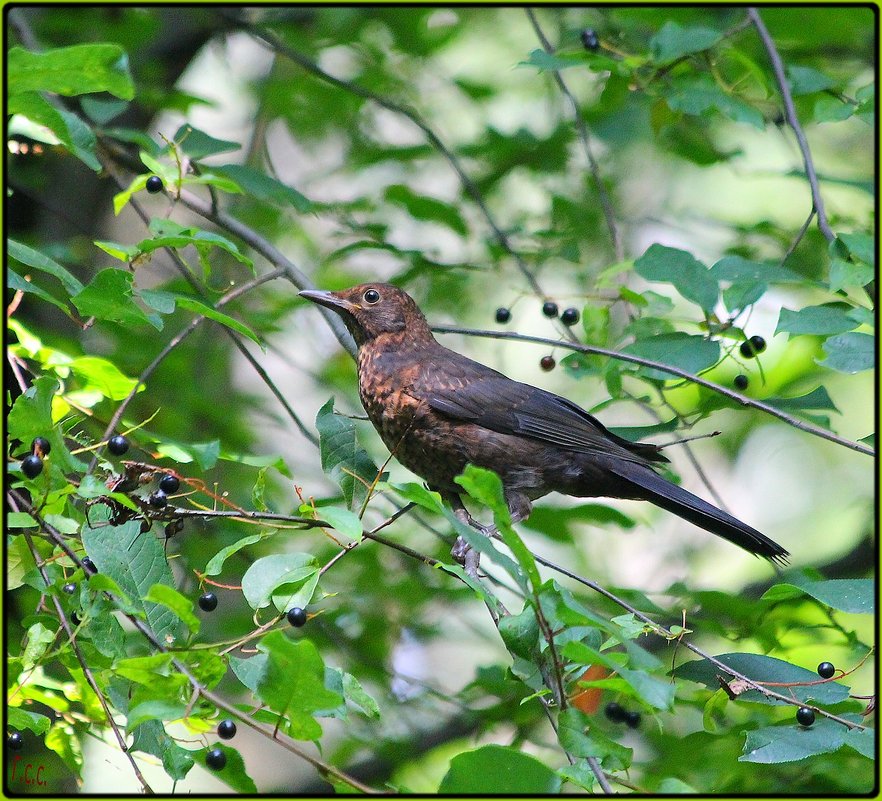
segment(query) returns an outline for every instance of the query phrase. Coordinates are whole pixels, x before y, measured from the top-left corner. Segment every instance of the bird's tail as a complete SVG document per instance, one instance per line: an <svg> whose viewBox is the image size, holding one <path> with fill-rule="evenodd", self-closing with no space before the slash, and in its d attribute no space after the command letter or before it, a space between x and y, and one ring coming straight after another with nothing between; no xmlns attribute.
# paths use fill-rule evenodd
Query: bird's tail
<svg viewBox="0 0 882 801"><path fill-rule="evenodd" d="M635 493L633 497L646 500L700 527L735 544L751 553L781 564L786 564L789 553L782 547L752 527L662 477L646 467L625 464L611 470L634 487Z"/></svg>

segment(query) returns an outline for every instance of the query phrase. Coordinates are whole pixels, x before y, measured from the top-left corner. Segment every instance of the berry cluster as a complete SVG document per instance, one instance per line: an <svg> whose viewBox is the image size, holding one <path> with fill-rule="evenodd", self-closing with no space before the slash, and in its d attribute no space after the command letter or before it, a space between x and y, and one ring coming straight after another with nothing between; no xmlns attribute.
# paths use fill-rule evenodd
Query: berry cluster
<svg viewBox="0 0 882 801"><path fill-rule="evenodd" d="M24 458L21 463L21 467L22 471L27 478L33 479L41 473L43 468L43 459L48 456L51 450L51 445L45 437L38 436L31 442L31 454Z"/></svg>
<svg viewBox="0 0 882 801"><path fill-rule="evenodd" d="M627 710L616 702L611 702L606 705L604 712L607 718L614 723L625 723L628 727L633 728L639 727L641 720L640 712Z"/></svg>
<svg viewBox="0 0 882 801"><path fill-rule="evenodd" d="M575 307L569 307L560 312L558 304L553 301L548 300L543 303L542 314L550 319L559 318L565 326L570 327L578 323L580 319L580 313ZM498 307L495 313L495 319L498 324L508 324L512 316L510 308L506 307ZM546 355L540 359L540 368L544 371L548 372L554 369L556 365L556 361L552 355Z"/></svg>

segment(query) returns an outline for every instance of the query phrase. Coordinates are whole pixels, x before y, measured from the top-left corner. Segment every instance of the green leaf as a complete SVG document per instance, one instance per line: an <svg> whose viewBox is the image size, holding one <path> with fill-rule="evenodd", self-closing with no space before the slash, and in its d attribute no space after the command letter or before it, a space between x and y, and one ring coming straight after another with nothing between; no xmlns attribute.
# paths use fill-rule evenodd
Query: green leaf
<svg viewBox="0 0 882 801"><path fill-rule="evenodd" d="M695 259L692 255L685 251L657 244L653 244L634 264L635 270L639 275L648 281L671 283L683 297L697 304L705 311L712 311L719 297L719 289L717 281L704 264Z"/></svg>
<svg viewBox="0 0 882 801"><path fill-rule="evenodd" d="M875 238L871 235L859 233L854 233L848 234L844 233L838 235L837 242L845 245L849 255L872 267L875 267L876 259Z"/></svg>
<svg viewBox="0 0 882 801"><path fill-rule="evenodd" d="M849 695L849 688L837 682L820 682L817 673L776 658L762 655L741 653L728 653L714 657L720 662L735 671L760 683L765 682L775 683L768 689L788 695L803 703L834 704L847 699ZM688 661L674 669L672 673L675 677L703 684L714 691L721 688L717 677L730 678L725 670L705 659ZM738 697L748 701L775 705L786 703L749 689ZM785 683L790 686L782 687Z"/></svg>
<svg viewBox="0 0 882 801"><path fill-rule="evenodd" d="M764 128L765 122L761 112L738 98L726 93L709 75L699 74L677 80L665 93L666 103L673 110L696 116L704 114L711 110L716 110L733 121L747 123L761 130Z"/></svg>
<svg viewBox="0 0 882 801"><path fill-rule="evenodd" d="M804 277L793 271L773 263L757 262L735 255L730 255L722 258L710 268L711 275L716 282L725 281L736 283L801 283L805 281Z"/></svg>
<svg viewBox="0 0 882 801"><path fill-rule="evenodd" d="M505 499L502 481L495 472L467 463L463 474L454 479L473 498L491 509L493 513L496 525L505 543L514 555L520 567L528 578L534 593L538 593L541 585L539 572L532 554L512 527L510 513Z"/></svg>
<svg viewBox="0 0 882 801"><path fill-rule="evenodd" d="M7 91L11 94L26 91L44 91L67 96L73 96L88 93L107 92L125 100L133 100L135 93L134 86L128 67L128 56L119 45L99 43L77 45L34 53L19 47L12 47L7 54Z"/></svg>
<svg viewBox="0 0 882 801"><path fill-rule="evenodd" d="M875 341L873 336L864 333L850 332L837 335L826 340L822 346L827 355L825 359L818 362L822 366L845 373L855 373L874 368L875 362Z"/></svg>
<svg viewBox="0 0 882 801"><path fill-rule="evenodd" d="M619 661L596 649L592 648L583 642L573 641L565 644L561 651L565 657L581 664L588 665L598 664L603 665L613 671L631 687L637 697L649 706L659 709L672 709L675 686L670 682L648 673L643 669L633 669L622 666ZM639 649L621 637L617 637L627 648L629 656L637 653Z"/></svg>
<svg viewBox="0 0 882 801"><path fill-rule="evenodd" d="M805 395L793 397L776 397L766 398L764 402L784 411L809 409L838 411L825 387L820 386Z"/></svg>
<svg viewBox="0 0 882 801"><path fill-rule="evenodd" d="M672 21L668 21L650 40L650 52L654 61L660 64L665 64L685 56L706 50L714 46L722 37L723 33L708 28L697 26L685 28Z"/></svg>
<svg viewBox="0 0 882 801"><path fill-rule="evenodd" d="M8 103L8 115L20 114L32 122L47 128L64 147L73 152L75 148L66 118L61 111L49 103L43 96L36 92L20 92L10 96Z"/></svg>
<svg viewBox="0 0 882 801"><path fill-rule="evenodd" d="M44 739L45 746L56 753L75 776L80 776L83 765L83 759L80 744L73 727L63 720L55 723L51 726Z"/></svg>
<svg viewBox="0 0 882 801"><path fill-rule="evenodd" d="M448 795L479 795L483 794L498 795L514 794L537 795L558 794L561 782L560 777L541 761L514 748L495 745L486 745L471 751L460 752L451 760L449 769L441 781L437 793Z"/></svg>
<svg viewBox="0 0 882 801"><path fill-rule="evenodd" d="M7 271L7 288L15 291L19 291L32 294L44 301L49 303L62 310L65 314L69 314L69 309L65 304L57 300L46 291L37 285L25 279L17 273L10 267Z"/></svg>
<svg viewBox="0 0 882 801"><path fill-rule="evenodd" d="M68 294L75 295L82 291L84 285L65 268L44 254L12 239L7 239L7 252L10 257L24 265L43 271L55 277L61 282Z"/></svg>
<svg viewBox="0 0 882 801"><path fill-rule="evenodd" d="M165 731L161 721L153 720L144 723L134 729L131 750L144 752L161 759L164 768L169 777L176 781L184 779L194 763L192 753L178 745Z"/></svg>
<svg viewBox="0 0 882 801"><path fill-rule="evenodd" d="M210 171L233 181L242 189L244 193L257 199L265 201L282 206L291 206L299 213L304 214L312 211L312 203L298 191L263 173L245 166L233 164L229 164L221 166L212 166Z"/></svg>
<svg viewBox="0 0 882 801"><path fill-rule="evenodd" d="M183 703L158 699L141 703L129 710L127 718L126 729L129 732L146 721L157 720L163 721L176 720L183 717L187 709L187 705Z"/></svg>
<svg viewBox="0 0 882 801"><path fill-rule="evenodd" d="M56 632L47 628L42 623L36 622L27 629L25 645L20 658L23 670L28 671L32 670L36 664L40 662L47 650L50 644L54 641Z"/></svg>
<svg viewBox="0 0 882 801"><path fill-rule="evenodd" d="M833 122L837 122L845 120L852 116L855 110L855 106L850 103L844 102L837 97L827 94L821 96L816 100L813 111L813 119L815 123Z"/></svg>
<svg viewBox="0 0 882 801"><path fill-rule="evenodd" d="M12 729L19 731L27 729L39 736L47 732L50 726L50 719L44 715L22 709L18 707L7 706L7 725Z"/></svg>
<svg viewBox="0 0 882 801"><path fill-rule="evenodd" d="M633 753L632 749L623 746L607 737L594 723L594 718L575 708L571 707L562 711L558 719L558 739L562 747L571 755L582 758L592 756L598 758L606 770L622 770L630 767Z"/></svg>
<svg viewBox="0 0 882 801"><path fill-rule="evenodd" d="M827 336L853 330L859 324L848 315L851 307L843 303L833 303L814 306L809 306L796 311L785 308L781 309L775 333L788 332L791 336L798 335L816 335Z"/></svg>
<svg viewBox="0 0 882 801"><path fill-rule="evenodd" d="M241 149L241 145L236 142L217 139L200 130L184 123L175 133L173 140L184 153L191 159L197 161L208 156Z"/></svg>
<svg viewBox="0 0 882 801"><path fill-rule="evenodd" d="M832 293L850 287L864 287L873 281L875 277L875 268L862 262L855 262L839 258L835 258L830 261L829 288Z"/></svg>
<svg viewBox="0 0 882 801"><path fill-rule="evenodd" d="M317 509L320 518L330 524L331 527L350 539L357 540L361 538L363 531L362 521L358 516L349 510L337 507L328 506Z"/></svg>
<svg viewBox="0 0 882 801"><path fill-rule="evenodd" d="M346 700L352 703L362 710L367 717L377 720L381 720L381 714L379 706L374 698L364 690L362 686L355 677L348 673L342 671L342 684Z"/></svg>
<svg viewBox="0 0 882 801"><path fill-rule="evenodd" d="M280 631L272 631L260 641L258 648L268 656L264 671L258 684L257 695L272 710L288 718L290 722L289 734L296 739L317 739L314 733L322 731L313 718L313 712L339 707L344 701L342 696L327 689L325 685L325 666L315 646L310 640L302 639L295 642L289 639Z"/></svg>
<svg viewBox="0 0 882 801"><path fill-rule="evenodd" d="M200 260L207 274L211 272L208 257L213 247L221 248L238 261L253 270L253 262L241 253L236 245L230 240L218 234L194 227L184 227L171 220L154 218L150 223L150 229L154 236L150 239L143 240L137 245L140 253L148 253L161 248L181 248L191 245L195 247Z"/></svg>
<svg viewBox="0 0 882 801"><path fill-rule="evenodd" d="M799 725L795 721L789 725L772 726L748 731L743 753L738 759L741 762L750 762L768 764L798 761L813 756L838 750L843 744L847 729L840 724L828 719L821 719L808 728Z"/></svg>
<svg viewBox="0 0 882 801"><path fill-rule="evenodd" d="M813 68L790 64L786 70L791 92L794 96L803 95L826 90L834 87L836 83L833 79Z"/></svg>
<svg viewBox="0 0 882 801"><path fill-rule="evenodd" d="M874 582L869 579L853 579L811 580L801 576L797 576L787 581L773 585L762 597L777 600L783 598L797 597L806 594L826 605L844 612L859 614L873 614L875 593Z"/></svg>
<svg viewBox="0 0 882 801"><path fill-rule="evenodd" d="M876 733L874 729L850 729L844 735L844 744L853 749L868 759L875 759L876 752L875 745Z"/></svg>
<svg viewBox="0 0 882 801"><path fill-rule="evenodd" d="M517 67L535 67L539 72L552 71L558 71L577 66L585 67L585 60L582 58L559 56L549 53L543 49L535 49L529 53L528 60L517 63Z"/></svg>
<svg viewBox="0 0 882 801"><path fill-rule="evenodd" d="M106 507L100 506L90 514L94 523L99 523L99 527L93 528L84 525L82 536L84 546L101 574L105 574L115 581L144 616L157 638L164 643L176 643L182 640L184 632L180 619L168 609L160 605L143 600L151 587L159 582L173 588L175 582L168 565L161 542L150 533L140 534L140 521L130 521L120 526L106 525Z"/></svg>
<svg viewBox="0 0 882 801"><path fill-rule="evenodd" d="M8 436L29 444L35 437L40 436L47 438L51 446L50 465L57 465L62 471L83 474L87 466L71 455L61 431L54 424L52 414L52 402L60 387L58 380L53 377L44 375L36 379L26 391L16 399L7 417Z"/></svg>
<svg viewBox="0 0 882 801"><path fill-rule="evenodd" d="M153 584L144 597L144 600L166 607L185 624L194 635L198 634L201 624L199 618L193 613L193 601L172 587L165 584Z"/></svg>
<svg viewBox="0 0 882 801"><path fill-rule="evenodd" d="M260 558L251 565L242 577L242 590L246 600L254 610L268 606L273 595L280 587L291 585L302 585L319 572L320 566L316 557L310 553L293 553L277 554Z"/></svg>
<svg viewBox="0 0 882 801"><path fill-rule="evenodd" d="M223 548L214 555L209 561L204 570L204 575L209 576L219 575L222 571L224 563L228 558L240 550L263 539L267 535L261 534L257 534L244 537L232 544Z"/></svg>
<svg viewBox="0 0 882 801"><path fill-rule="evenodd" d="M386 188L384 195L388 202L403 206L414 219L437 223L445 226L464 237L469 233L466 224L456 206L415 192L405 185L397 184Z"/></svg>
<svg viewBox="0 0 882 801"><path fill-rule="evenodd" d="M71 152L93 170L97 172L101 170L101 165L96 156L96 149L97 141L94 132L81 120L79 116L62 108L59 112L67 126L72 144Z"/></svg>
<svg viewBox="0 0 882 801"><path fill-rule="evenodd" d="M83 317L92 317L126 326L138 326L152 323L143 310L133 301L133 285L134 276L130 273L119 269L109 268L100 271L86 287L72 297L72 301Z"/></svg>
<svg viewBox="0 0 882 801"><path fill-rule="evenodd" d="M175 301L180 307L197 313L247 337L260 346L261 350L265 351L265 347L255 332L247 326L231 317L216 310L200 301L186 295L175 294Z"/></svg>
<svg viewBox="0 0 882 801"><path fill-rule="evenodd" d="M424 508L437 513L442 513L444 507L439 493L429 490L421 484L414 482L409 482L405 483L395 483L388 485L394 490L405 500L415 503Z"/></svg>
<svg viewBox="0 0 882 801"><path fill-rule="evenodd" d="M238 794L256 796L258 791L253 779L247 774L242 756L236 749L221 743L212 743L211 748L207 747L195 752L191 752L196 761L204 767L210 773L226 784ZM220 749L225 754L227 759L223 770L217 771L207 766L205 759L208 752L216 748Z"/></svg>
<svg viewBox="0 0 882 801"><path fill-rule="evenodd" d="M680 332L658 335L639 340L624 348L623 352L628 353L685 370L694 374L698 374L716 364L720 357L720 347L718 342L698 335L690 335ZM639 373L655 380L679 380L676 376L655 368L640 366Z"/></svg>
<svg viewBox="0 0 882 801"><path fill-rule="evenodd" d="M322 470L340 486L347 505L350 509L359 509L367 496L368 489L377 477L379 471L367 453L359 446L354 425L349 419L334 413L334 398L332 397L317 413L316 426L320 436L320 449Z"/></svg>
<svg viewBox="0 0 882 801"><path fill-rule="evenodd" d="M138 383L137 379L133 379L126 376L111 362L103 358L91 356L83 356L72 360L67 366L71 371L85 381L84 389L99 391L103 397L117 401L126 398Z"/></svg>

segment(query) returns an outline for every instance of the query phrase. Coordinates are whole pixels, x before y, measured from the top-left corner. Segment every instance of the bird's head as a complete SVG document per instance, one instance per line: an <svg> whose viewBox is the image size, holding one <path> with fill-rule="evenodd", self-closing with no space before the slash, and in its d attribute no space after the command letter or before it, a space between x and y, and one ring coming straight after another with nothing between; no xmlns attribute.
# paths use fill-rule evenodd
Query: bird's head
<svg viewBox="0 0 882 801"><path fill-rule="evenodd" d="M420 341L433 336L424 316L415 302L407 293L395 286L384 283L369 283L336 292L312 290L300 291L300 296L331 309L340 316L359 347L384 334L405 333L410 338Z"/></svg>

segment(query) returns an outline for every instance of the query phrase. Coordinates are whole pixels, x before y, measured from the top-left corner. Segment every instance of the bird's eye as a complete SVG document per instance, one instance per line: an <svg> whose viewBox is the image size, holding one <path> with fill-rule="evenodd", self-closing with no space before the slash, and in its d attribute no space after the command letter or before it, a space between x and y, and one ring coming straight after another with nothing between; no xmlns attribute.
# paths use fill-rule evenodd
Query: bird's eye
<svg viewBox="0 0 882 801"><path fill-rule="evenodd" d="M375 304L380 301L381 297L379 292L374 289L369 289L364 293L363 298L365 302L371 305Z"/></svg>

